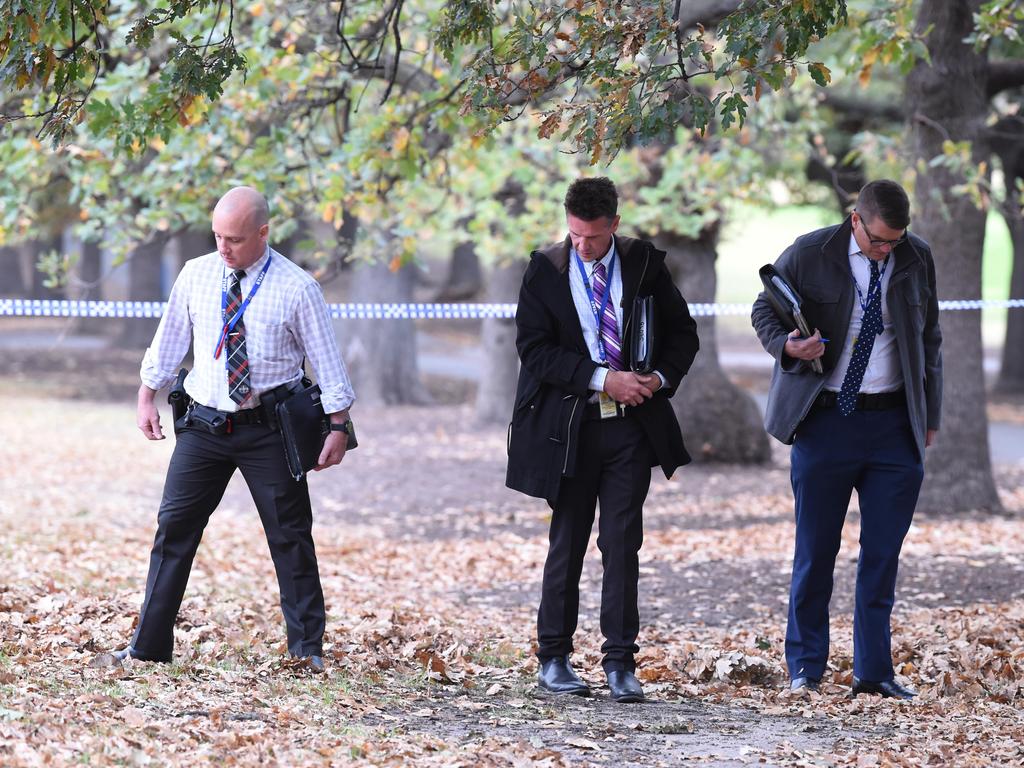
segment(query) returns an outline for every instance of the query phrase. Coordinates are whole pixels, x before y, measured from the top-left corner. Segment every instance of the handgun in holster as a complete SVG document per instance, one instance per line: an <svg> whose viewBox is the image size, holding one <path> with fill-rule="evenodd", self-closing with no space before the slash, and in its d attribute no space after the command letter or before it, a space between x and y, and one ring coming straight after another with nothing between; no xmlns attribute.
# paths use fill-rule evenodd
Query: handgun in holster
<svg viewBox="0 0 1024 768"><path fill-rule="evenodd" d="M175 382L168 394L168 402L171 408L173 423L175 434L178 434L186 425L186 416L192 400L185 390L184 385L184 381L188 373L187 369L183 368L179 371Z"/></svg>

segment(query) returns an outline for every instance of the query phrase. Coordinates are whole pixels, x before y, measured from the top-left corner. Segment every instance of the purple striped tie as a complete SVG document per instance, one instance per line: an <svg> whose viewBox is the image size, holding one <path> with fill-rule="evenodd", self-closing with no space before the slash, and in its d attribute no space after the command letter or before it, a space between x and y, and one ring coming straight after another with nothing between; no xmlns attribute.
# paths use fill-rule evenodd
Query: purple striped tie
<svg viewBox="0 0 1024 768"><path fill-rule="evenodd" d="M599 330L600 337L604 345L607 362L611 370L623 370L622 359L621 343L617 328L615 309L610 299L602 315ZM593 284L592 288L595 301L599 308L603 302L603 300L607 286L606 269L604 263L598 263L593 272Z"/></svg>

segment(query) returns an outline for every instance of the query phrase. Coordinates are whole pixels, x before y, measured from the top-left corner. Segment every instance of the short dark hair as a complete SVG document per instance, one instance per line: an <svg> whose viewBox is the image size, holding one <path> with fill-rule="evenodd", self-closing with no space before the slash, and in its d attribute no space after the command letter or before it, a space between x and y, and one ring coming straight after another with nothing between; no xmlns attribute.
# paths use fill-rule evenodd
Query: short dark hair
<svg viewBox="0 0 1024 768"><path fill-rule="evenodd" d="M564 201L566 213L584 221L594 221L602 217L612 219L617 215L618 194L614 184L608 177L598 177L594 178L580 178L571 183L567 191Z"/></svg>
<svg viewBox="0 0 1024 768"><path fill-rule="evenodd" d="M883 179L869 182L860 191L855 208L860 216L870 221L880 218L885 225L896 230L906 229L909 224L909 199L902 186L891 180Z"/></svg>

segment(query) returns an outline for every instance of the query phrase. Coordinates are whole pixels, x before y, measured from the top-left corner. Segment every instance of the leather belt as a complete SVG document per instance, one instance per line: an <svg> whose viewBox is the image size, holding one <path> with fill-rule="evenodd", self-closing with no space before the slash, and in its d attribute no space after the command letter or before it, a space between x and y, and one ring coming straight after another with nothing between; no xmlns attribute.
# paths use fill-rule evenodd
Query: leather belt
<svg viewBox="0 0 1024 768"><path fill-rule="evenodd" d="M906 394L904 388L893 392L873 393L861 393L857 394L856 410L873 411L894 409L906 405ZM814 402L814 408L830 408L836 406L839 393L825 390L818 394Z"/></svg>
<svg viewBox="0 0 1024 768"><path fill-rule="evenodd" d="M250 409L245 409L234 412L223 412L228 421L235 426L259 424L266 422L263 406L261 405Z"/></svg>

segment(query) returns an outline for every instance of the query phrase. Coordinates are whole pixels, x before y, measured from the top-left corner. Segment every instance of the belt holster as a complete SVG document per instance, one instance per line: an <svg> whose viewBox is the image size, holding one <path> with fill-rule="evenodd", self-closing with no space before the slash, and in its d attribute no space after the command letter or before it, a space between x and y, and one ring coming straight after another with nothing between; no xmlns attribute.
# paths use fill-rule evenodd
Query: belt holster
<svg viewBox="0 0 1024 768"><path fill-rule="evenodd" d="M193 402L185 390L184 381L188 372L184 367L179 372L175 382L168 394L168 402L171 408L174 431L177 436L187 425L186 418L189 407Z"/></svg>

